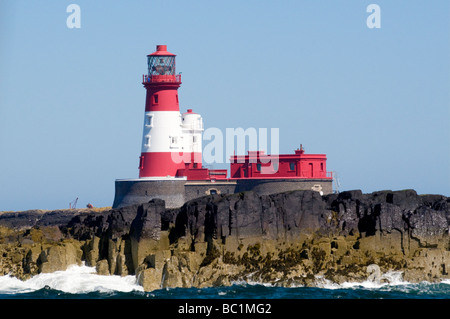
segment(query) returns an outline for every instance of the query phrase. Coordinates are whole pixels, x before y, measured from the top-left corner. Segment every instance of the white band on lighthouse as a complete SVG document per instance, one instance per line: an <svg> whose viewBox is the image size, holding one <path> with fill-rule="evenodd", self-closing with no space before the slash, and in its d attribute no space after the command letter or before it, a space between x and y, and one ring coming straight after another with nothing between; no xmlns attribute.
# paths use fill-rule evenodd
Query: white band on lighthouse
<svg viewBox="0 0 450 319"><path fill-rule="evenodd" d="M158 152L189 152L202 153L202 140L203 124L201 116L199 114L188 112L182 115L178 112L174 111L156 111L152 112L145 112L145 117L144 121L142 147L141 153Z"/></svg>
<svg viewBox="0 0 450 319"><path fill-rule="evenodd" d="M179 169L186 169L186 164L190 167L196 167L198 162L201 168L202 156L202 141L203 123L200 115L189 110L181 115L178 111L155 111L145 112L141 153L140 169L143 173L140 177L162 176L160 177L176 176Z"/></svg>
<svg viewBox="0 0 450 319"><path fill-rule="evenodd" d="M142 153L153 152L168 152L183 151L182 141L181 118L181 113L174 111L156 111L152 112L145 112L145 117L143 130Z"/></svg>

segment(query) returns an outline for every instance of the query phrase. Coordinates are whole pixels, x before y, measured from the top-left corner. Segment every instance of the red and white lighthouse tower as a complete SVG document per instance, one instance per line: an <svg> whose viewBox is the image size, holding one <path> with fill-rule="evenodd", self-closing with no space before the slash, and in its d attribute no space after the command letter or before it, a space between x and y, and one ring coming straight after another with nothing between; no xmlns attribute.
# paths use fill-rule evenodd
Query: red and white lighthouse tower
<svg viewBox="0 0 450 319"><path fill-rule="evenodd" d="M202 138L203 124L201 116L189 109L186 113L180 114L178 92L181 82L181 75L176 73L175 54L168 52L166 45L157 45L157 51L148 55L148 74L143 76L143 84L147 91L146 95L145 112L142 146L139 168L139 178L164 177L182 177L176 172L194 168L201 168L202 160Z"/></svg>

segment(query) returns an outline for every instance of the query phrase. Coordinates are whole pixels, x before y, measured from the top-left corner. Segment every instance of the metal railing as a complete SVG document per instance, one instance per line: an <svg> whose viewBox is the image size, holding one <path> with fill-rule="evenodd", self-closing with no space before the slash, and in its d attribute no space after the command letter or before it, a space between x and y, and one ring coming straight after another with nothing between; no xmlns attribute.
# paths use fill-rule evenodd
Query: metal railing
<svg viewBox="0 0 450 319"><path fill-rule="evenodd" d="M157 83L161 82L180 83L181 81L181 74L177 74L179 75L143 75L143 82L146 83Z"/></svg>
<svg viewBox="0 0 450 319"><path fill-rule="evenodd" d="M313 178L311 179L318 178L332 178L333 176L333 172L320 172L313 175L311 175L311 172L303 171L301 172L300 173L300 177L305 178Z"/></svg>

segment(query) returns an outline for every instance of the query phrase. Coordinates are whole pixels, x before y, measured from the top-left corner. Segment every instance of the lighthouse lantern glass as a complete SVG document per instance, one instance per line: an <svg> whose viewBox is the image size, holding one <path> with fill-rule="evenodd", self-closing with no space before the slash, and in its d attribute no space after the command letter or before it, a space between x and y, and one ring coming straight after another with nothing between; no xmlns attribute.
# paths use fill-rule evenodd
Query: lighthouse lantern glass
<svg viewBox="0 0 450 319"><path fill-rule="evenodd" d="M156 55L154 56L149 56L148 59L148 74L149 76L154 75L175 75L175 56L168 56Z"/></svg>

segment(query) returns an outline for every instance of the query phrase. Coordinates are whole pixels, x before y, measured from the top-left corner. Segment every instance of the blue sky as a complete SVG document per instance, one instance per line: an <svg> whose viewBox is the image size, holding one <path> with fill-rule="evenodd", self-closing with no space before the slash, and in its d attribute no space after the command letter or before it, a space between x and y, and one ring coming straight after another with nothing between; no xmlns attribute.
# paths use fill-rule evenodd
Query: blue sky
<svg viewBox="0 0 450 319"><path fill-rule="evenodd" d="M177 72L182 72L182 85L179 91L181 111L191 108L203 116L205 127L230 128L280 128L280 153L291 153L302 143L307 153L326 153L328 170L337 172L341 190L360 189L364 191L414 189L419 193L450 194L450 6L448 1L336 1L233 1L170 1L0 0L0 210L52 209L67 208L72 200L79 197L78 208L90 202L95 206L112 206L115 179L136 178L141 145L145 95L140 78L146 70L146 55L155 51L156 44L167 44L169 51L177 54ZM381 7L381 29L371 29L366 26L367 6L373 2ZM66 7L73 2L81 7L81 29L68 29Z"/></svg>

